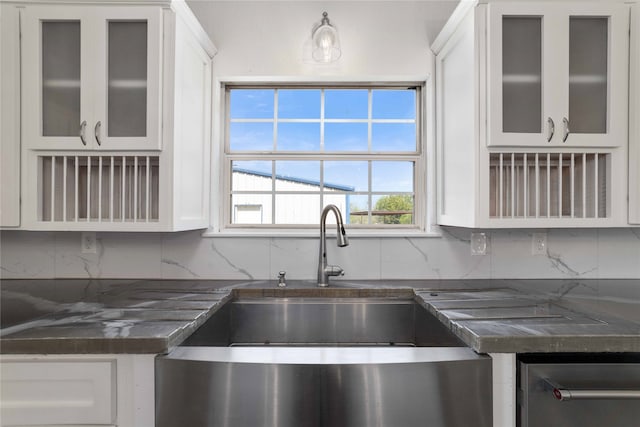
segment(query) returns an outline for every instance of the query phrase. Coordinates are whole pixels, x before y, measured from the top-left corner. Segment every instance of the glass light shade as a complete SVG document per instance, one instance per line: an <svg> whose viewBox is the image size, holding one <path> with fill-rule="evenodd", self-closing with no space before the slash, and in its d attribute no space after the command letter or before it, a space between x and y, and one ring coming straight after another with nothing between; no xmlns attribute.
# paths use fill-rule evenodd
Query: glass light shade
<svg viewBox="0 0 640 427"><path fill-rule="evenodd" d="M313 59L319 62L332 62L340 58L341 54L340 44L338 34L336 28L330 24L326 12L324 12L321 24L313 29L312 36L312 42L313 46L312 55Z"/></svg>

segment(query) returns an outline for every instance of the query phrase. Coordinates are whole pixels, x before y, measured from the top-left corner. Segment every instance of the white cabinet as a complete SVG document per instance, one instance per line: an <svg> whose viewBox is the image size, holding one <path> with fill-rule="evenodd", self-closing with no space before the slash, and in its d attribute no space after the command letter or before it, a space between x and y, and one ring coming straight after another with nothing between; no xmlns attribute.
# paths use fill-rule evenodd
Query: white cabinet
<svg viewBox="0 0 640 427"><path fill-rule="evenodd" d="M629 5L607 1L579 2L570 0L562 2L485 1L462 2L432 46L436 59L436 89L438 188L438 224L478 228L556 227L613 227L627 225L627 207L628 87Z"/></svg>
<svg viewBox="0 0 640 427"><path fill-rule="evenodd" d="M52 5L27 7L22 11L23 95L24 139L28 148L37 149L66 149L141 150L161 148L160 127L160 115L162 35L161 29L162 9L155 7L109 7Z"/></svg>
<svg viewBox="0 0 640 427"><path fill-rule="evenodd" d="M489 146L578 147L615 147L626 143L628 76L628 6L621 4L585 2L573 4L566 2L499 2L488 4L488 119L490 124L488 142Z"/></svg>
<svg viewBox="0 0 640 427"><path fill-rule="evenodd" d="M2 425L87 424L115 424L116 403L115 399L116 383L116 374L115 361L60 361L22 361L4 362L0 364L2 371Z"/></svg>
<svg viewBox="0 0 640 427"><path fill-rule="evenodd" d="M635 4L632 8L631 31L630 70L630 96L629 109L630 125L629 130L630 134L629 147L629 224L640 224L640 4Z"/></svg>
<svg viewBox="0 0 640 427"><path fill-rule="evenodd" d="M20 223L20 117L19 111L20 99L20 62L18 10L0 3L0 184L0 227L18 227Z"/></svg>
<svg viewBox="0 0 640 427"><path fill-rule="evenodd" d="M28 230L163 231L205 228L209 225L209 167L211 135L212 58L217 50L184 2L168 0L144 5L131 5L118 1L85 1L79 4L49 2L45 5L18 2L21 32L22 120L21 228Z"/></svg>
<svg viewBox="0 0 640 427"><path fill-rule="evenodd" d="M154 423L154 355L1 355L0 360L0 390L2 397L0 401L0 426L45 426L82 425L132 427L152 427Z"/></svg>

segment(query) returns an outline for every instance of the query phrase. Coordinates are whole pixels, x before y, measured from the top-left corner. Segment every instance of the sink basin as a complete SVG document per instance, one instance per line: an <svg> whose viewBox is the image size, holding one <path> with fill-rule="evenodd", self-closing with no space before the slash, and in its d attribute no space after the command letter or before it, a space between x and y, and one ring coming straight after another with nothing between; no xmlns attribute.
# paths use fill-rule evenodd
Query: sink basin
<svg viewBox="0 0 640 427"><path fill-rule="evenodd" d="M240 299L225 305L182 345L187 346L372 346L463 347L463 343L426 310L410 299L364 298L262 298L258 299Z"/></svg>
<svg viewBox="0 0 640 427"><path fill-rule="evenodd" d="M180 346L168 354L156 359L156 427L201 426L297 426L328 427L375 426L488 427L492 426L491 359L468 348L424 308L411 299L397 298L241 298L226 304Z"/></svg>

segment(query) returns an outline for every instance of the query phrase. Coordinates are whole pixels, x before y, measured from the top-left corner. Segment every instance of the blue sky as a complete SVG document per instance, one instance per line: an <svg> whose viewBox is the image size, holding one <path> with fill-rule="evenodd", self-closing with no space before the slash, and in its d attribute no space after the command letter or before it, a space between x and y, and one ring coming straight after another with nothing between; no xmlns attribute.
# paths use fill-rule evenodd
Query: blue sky
<svg viewBox="0 0 640 427"><path fill-rule="evenodd" d="M372 90L371 117L373 121L371 131L371 151L368 151L368 124L356 120L367 120L369 114L368 89L325 89L324 94L325 109L324 150L334 153L369 154L377 152L414 152L416 148L416 94L415 90L393 89ZM230 148L234 151L273 151L273 144L275 105L275 89L232 89L230 93ZM277 152L305 151L310 152L321 152L321 89L278 89ZM411 162L372 162L372 192L413 192L413 167ZM359 160L349 161L326 161L324 165L324 182L354 187L356 191L368 191L367 162ZM320 161L295 161L277 160L276 165L276 174L320 182ZM271 173L271 162L255 161L237 163L238 167ZM342 120L337 123L330 120Z"/></svg>
<svg viewBox="0 0 640 427"><path fill-rule="evenodd" d="M232 89L231 94L231 105L230 118L235 119L268 119L274 117L274 89ZM325 89L325 118L332 119L366 119L368 115L368 89ZM320 119L321 89L278 89L278 117L289 119ZM409 90L381 89L372 91L372 119L415 119L415 91Z"/></svg>

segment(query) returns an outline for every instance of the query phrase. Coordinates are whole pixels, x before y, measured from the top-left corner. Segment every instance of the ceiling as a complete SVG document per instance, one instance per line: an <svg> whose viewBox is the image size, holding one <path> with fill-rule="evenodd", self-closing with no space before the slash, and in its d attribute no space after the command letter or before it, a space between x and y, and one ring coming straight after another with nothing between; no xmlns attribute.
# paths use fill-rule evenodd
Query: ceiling
<svg viewBox="0 0 640 427"><path fill-rule="evenodd" d="M265 10L273 10L277 17L264 18L274 20L274 31L281 31L279 26L283 20L290 26L302 26L311 28L317 14L318 20L322 11L329 11L329 17L336 17L333 21L340 29L351 24L360 26L367 25L360 22L356 23L356 19L347 19L341 15L341 11L360 10L367 23L381 27L385 19L411 19L411 24L420 26L420 38L424 37L429 44L434 40L448 19L460 0L326 0L322 1L312 0L186 0L190 7L216 45L220 48L225 42L225 35L221 29L221 22L228 25L229 21L243 20L253 11L263 14ZM354 13L349 13L346 17L351 17ZM398 16L392 16L396 10ZM377 30L384 31L384 27ZM376 11L380 11L376 17Z"/></svg>

